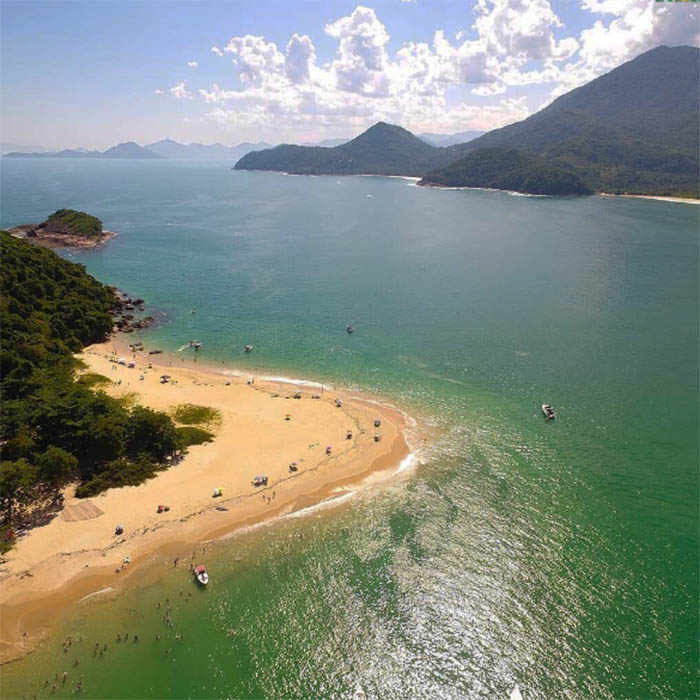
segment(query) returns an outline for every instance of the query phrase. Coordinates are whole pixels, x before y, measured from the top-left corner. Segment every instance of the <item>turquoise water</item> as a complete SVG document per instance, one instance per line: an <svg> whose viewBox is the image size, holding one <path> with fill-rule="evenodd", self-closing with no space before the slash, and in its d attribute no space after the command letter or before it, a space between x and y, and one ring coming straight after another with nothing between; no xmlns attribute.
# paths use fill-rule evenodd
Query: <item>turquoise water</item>
<svg viewBox="0 0 700 700"><path fill-rule="evenodd" d="M2 161L2 226L38 221L63 205L92 212L120 235L101 250L73 255L101 280L121 287L166 314L164 324L147 332L148 343L174 352L193 337L204 343L202 358L231 367L319 379L379 392L437 428L439 436L411 475L333 510L317 513L221 543L207 558L214 580L208 591L180 600L192 587L180 572L115 601L82 607L66 621L63 629L86 637L79 667L73 670L57 636L25 660L4 668L2 696L45 695L44 679L66 670L84 682L86 697L498 697L507 697L516 681L530 698L685 698L698 696L698 286L698 207L643 200L534 198L487 192L426 190L398 178L302 177L236 172L214 162ZM175 630L165 627L154 601L175 600ZM547 425L538 408L543 401L554 404L558 420ZM114 635L139 629L141 642L116 644ZM91 657L94 640L110 644L103 659ZM69 683L52 696L71 696Z"/></svg>

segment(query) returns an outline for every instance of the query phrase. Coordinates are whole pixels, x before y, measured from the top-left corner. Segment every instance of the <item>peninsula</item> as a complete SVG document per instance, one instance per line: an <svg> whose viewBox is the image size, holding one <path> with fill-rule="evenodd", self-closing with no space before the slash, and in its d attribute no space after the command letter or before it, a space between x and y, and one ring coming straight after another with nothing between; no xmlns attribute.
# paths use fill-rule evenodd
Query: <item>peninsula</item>
<svg viewBox="0 0 700 700"><path fill-rule="evenodd" d="M17 238L23 239L32 244L50 248L93 248L105 243L116 234L113 232L104 230L100 219L87 213L70 209L59 209L42 222L38 224L27 224L8 229L8 233Z"/></svg>

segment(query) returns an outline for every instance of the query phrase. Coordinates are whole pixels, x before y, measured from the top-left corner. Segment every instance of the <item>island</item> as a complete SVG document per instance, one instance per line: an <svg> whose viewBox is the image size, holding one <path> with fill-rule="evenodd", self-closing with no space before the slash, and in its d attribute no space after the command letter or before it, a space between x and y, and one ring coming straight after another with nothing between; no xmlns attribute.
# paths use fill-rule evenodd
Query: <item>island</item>
<svg viewBox="0 0 700 700"><path fill-rule="evenodd" d="M32 244L50 248L94 248L105 243L116 234L113 232L104 230L100 219L87 213L70 209L59 209L42 222L38 224L27 224L8 229L8 233L17 238L21 238Z"/></svg>

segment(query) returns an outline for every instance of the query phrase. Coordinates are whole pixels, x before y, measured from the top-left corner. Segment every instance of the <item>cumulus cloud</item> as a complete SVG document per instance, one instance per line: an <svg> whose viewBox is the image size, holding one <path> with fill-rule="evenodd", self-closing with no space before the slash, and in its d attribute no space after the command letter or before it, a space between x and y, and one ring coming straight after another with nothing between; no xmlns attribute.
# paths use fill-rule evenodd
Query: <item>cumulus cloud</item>
<svg viewBox="0 0 700 700"><path fill-rule="evenodd" d="M198 61L193 60L187 62L188 67L195 68L199 66L199 65Z"/></svg>
<svg viewBox="0 0 700 700"><path fill-rule="evenodd" d="M297 84L308 82L310 78L312 69L316 63L315 47L309 36L305 35L301 36L295 32L287 45L285 59L285 72L286 76L292 83Z"/></svg>
<svg viewBox="0 0 700 700"><path fill-rule="evenodd" d="M700 43L697 4L672 4L635 0L579 0L581 9L590 15L590 22L578 36L572 36L548 0L473 0L472 25L450 39L443 30L436 30L429 41L406 42L390 52L390 33L373 8L358 5L353 11L326 24L324 33L337 42L335 52L321 64L312 37L294 32L285 46L253 34L231 37L223 47L211 46L212 54L230 57L240 84L199 88L198 95L210 108L207 118L229 126L264 126L312 131L363 128L378 120L398 122L416 131L440 131L494 128L528 116L529 110L521 89L534 85L549 86L551 99L657 44ZM183 81L169 91L180 100L193 97ZM462 97L456 102L453 97L456 88Z"/></svg>
<svg viewBox="0 0 700 700"><path fill-rule="evenodd" d="M478 0L475 9L477 16L474 25L489 54L528 60L541 60L551 58L557 60L563 60L571 57L578 48L578 42L571 37L558 41L554 38L553 29L564 26L547 0Z"/></svg>
<svg viewBox="0 0 700 700"><path fill-rule="evenodd" d="M170 88L170 91L173 96L178 99L192 99L192 94L186 87L185 81L181 81L174 86Z"/></svg>
<svg viewBox="0 0 700 700"><path fill-rule="evenodd" d="M164 94L164 90L156 88L154 91L154 92L156 95L160 95Z"/></svg>

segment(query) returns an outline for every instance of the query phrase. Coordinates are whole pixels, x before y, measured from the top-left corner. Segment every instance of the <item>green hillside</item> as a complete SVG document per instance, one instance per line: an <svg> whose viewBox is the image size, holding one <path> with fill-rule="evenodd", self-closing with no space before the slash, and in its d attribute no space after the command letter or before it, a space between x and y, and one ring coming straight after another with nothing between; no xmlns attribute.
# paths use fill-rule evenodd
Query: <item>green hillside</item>
<svg viewBox="0 0 700 700"><path fill-rule="evenodd" d="M700 49L691 47L662 47L647 52L595 80L560 97L549 106L525 120L490 132L468 143L452 147L454 153L462 155L484 148L518 149L540 155L557 165L573 168L588 185L597 191L624 193L698 196L700 93Z"/></svg>
<svg viewBox="0 0 700 700"><path fill-rule="evenodd" d="M444 168L427 174L418 184L425 185L483 187L535 194L568 195L580 195L591 194L592 190L574 172L552 165L542 158L512 149L491 148L478 150Z"/></svg>
<svg viewBox="0 0 700 700"><path fill-rule="evenodd" d="M429 170L449 162L451 157L445 150L429 145L402 127L379 122L349 142L332 148L283 145L270 149L248 153L236 163L235 170L269 170L302 174L365 174L421 176Z"/></svg>

